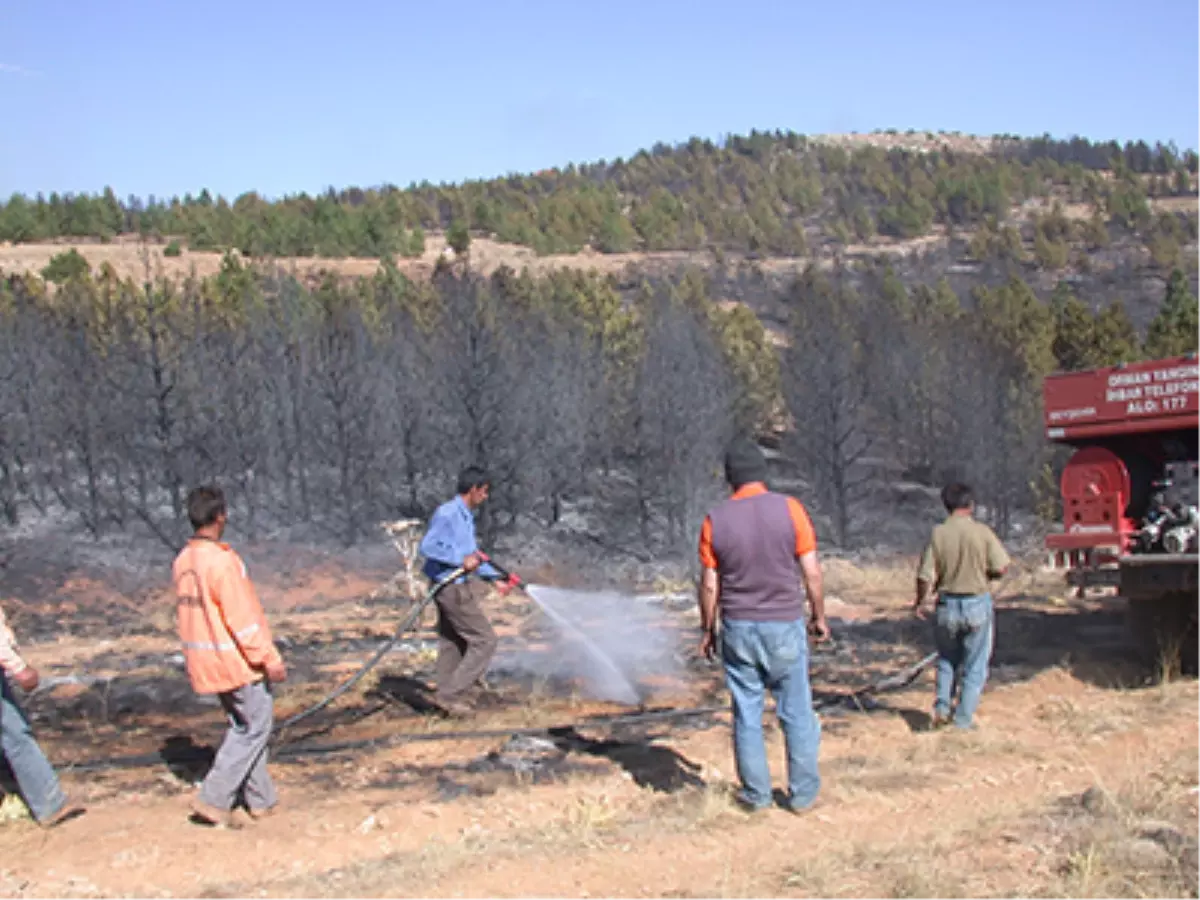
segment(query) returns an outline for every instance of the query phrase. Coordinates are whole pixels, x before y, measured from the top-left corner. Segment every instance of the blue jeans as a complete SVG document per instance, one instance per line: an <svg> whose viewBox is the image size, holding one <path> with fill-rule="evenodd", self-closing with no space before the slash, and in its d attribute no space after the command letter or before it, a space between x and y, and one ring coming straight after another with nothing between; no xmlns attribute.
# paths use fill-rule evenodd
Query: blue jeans
<svg viewBox="0 0 1200 900"><path fill-rule="evenodd" d="M726 620L723 624L722 651L727 684L732 695L734 752L741 785L740 800L756 808L768 807L772 799L771 782L762 725L765 691L770 690L776 701L776 713L784 734L787 754L788 806L797 810L810 806L816 799L820 786L818 767L820 724L813 710L808 670L808 650L806 629L803 621L767 622Z"/></svg>
<svg viewBox="0 0 1200 900"><path fill-rule="evenodd" d="M994 637L994 609L990 593L975 595L942 594L939 598L934 621L934 630L937 653L935 715L944 719L949 718L953 708L953 724L960 728L970 728L987 678ZM957 707L953 706L956 693L958 697Z"/></svg>
<svg viewBox="0 0 1200 900"><path fill-rule="evenodd" d="M0 674L0 748L12 771L21 794L35 820L44 821L60 811L65 804L66 799L52 767L33 737L29 720L14 696L7 678Z"/></svg>

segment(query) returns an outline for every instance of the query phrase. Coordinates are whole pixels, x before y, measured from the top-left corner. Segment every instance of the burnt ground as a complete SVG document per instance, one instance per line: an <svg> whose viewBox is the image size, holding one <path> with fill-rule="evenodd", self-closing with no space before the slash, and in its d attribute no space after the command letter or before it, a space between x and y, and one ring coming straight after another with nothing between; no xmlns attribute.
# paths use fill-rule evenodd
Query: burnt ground
<svg viewBox="0 0 1200 900"><path fill-rule="evenodd" d="M907 596L895 590L911 560L890 564L829 566L829 609L836 640L812 651L812 681L823 722L824 799L816 818L746 820L729 803L733 774L726 713L610 725L611 715L727 703L718 668L694 656L696 613L686 591L637 599L639 628L652 621L671 650L653 670L636 672L641 707L595 699L554 631L525 599L489 601L503 643L474 718L444 721L430 707L435 651L430 616L357 689L283 736L289 747L272 765L286 804L279 822L226 835L187 824L184 805L223 732L219 709L187 686L168 618L161 617L161 594L124 595L101 616L93 609L115 591L86 570L15 597L13 620L47 686L27 702L41 741L89 814L46 836L18 818L0 829L0 894L151 895L629 895L809 895L1195 893L1180 864L1195 853L1196 692L1194 682L1161 683L1138 663L1119 598L1068 599L1056 580L1030 569L1017 574L999 593L994 671L981 715L984 732L968 739L928 730L931 674L898 691L849 702L849 692L916 661L930 649L928 627L907 616ZM370 596L380 581L326 565L319 577L264 596L293 675L276 700L280 720L317 700L373 653L403 615L400 601ZM740 828L747 858L734 864L714 838ZM767 732L778 777L780 733L768 715ZM84 768L124 756L139 757L130 768ZM217 850L228 865L194 864ZM949 863L964 854L975 862L962 870ZM302 752L335 743L337 752Z"/></svg>
<svg viewBox="0 0 1200 900"><path fill-rule="evenodd" d="M352 745L331 756L333 768L372 746L414 740L435 743L438 734L482 729L494 733L549 728L545 735L514 738L531 747L544 740L555 750L535 759L501 743L476 760L395 770L363 783L374 787L432 785L436 797L493 792L500 783L553 779L583 771L598 757L619 765L642 786L702 784L686 763L655 743L664 735L723 722L723 714L611 727L588 719L684 707L719 706L727 702L718 667L693 655L695 615L690 598L666 597L639 599L677 649L664 672L634 673L645 701L634 707L590 698L591 682L561 665L563 639L525 598L495 599L502 644L485 689L477 692L478 722L445 721L432 702L436 642L430 613L416 632L403 636L362 684L326 709L286 730L276 755L281 765L321 768L324 746ZM89 633L110 632L99 640L57 638L61 662L42 659L43 686L26 703L43 743L64 769L142 768L158 779L167 772L190 784L203 775L224 729L216 700L192 694L172 633L145 623L135 629L111 617L102 627L90 622ZM1055 667L1099 688L1128 689L1151 683L1127 638L1122 603L1115 597L1047 603L1045 595L1015 593L999 604L992 685L1019 684ZM812 648L813 694L829 733L838 733L854 717L898 716L913 733L929 728L928 706L885 694L851 698L847 695L918 660L929 651L928 625L908 618L901 609L881 611L835 598L830 603L835 636L830 644ZM354 604L300 605L274 615L277 637L292 672L277 701L278 721L304 709L357 670L390 635L403 607L373 600Z"/></svg>

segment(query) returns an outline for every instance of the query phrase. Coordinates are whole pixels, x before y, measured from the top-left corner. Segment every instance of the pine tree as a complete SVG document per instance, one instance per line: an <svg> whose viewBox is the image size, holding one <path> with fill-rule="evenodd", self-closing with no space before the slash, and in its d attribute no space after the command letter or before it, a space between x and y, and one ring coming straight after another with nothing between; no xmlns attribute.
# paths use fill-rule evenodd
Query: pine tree
<svg viewBox="0 0 1200 900"><path fill-rule="evenodd" d="M637 239L637 235L633 227L619 210L614 209L606 213L599 226L595 239L595 249L603 253L620 253L627 252L633 249Z"/></svg>
<svg viewBox="0 0 1200 900"><path fill-rule="evenodd" d="M1149 326L1144 346L1144 354L1150 358L1160 358L1197 352L1197 332L1200 322L1197 297L1191 291L1186 277L1181 270L1175 269L1171 273L1160 310Z"/></svg>
<svg viewBox="0 0 1200 900"><path fill-rule="evenodd" d="M465 256L469 251L471 239L468 227L462 219L455 219L446 233L446 242L458 257Z"/></svg>
<svg viewBox="0 0 1200 900"><path fill-rule="evenodd" d="M72 248L67 251L54 256L42 271L42 275L46 280L59 284L64 284L70 280L84 277L90 272L90 267L86 259L76 249Z"/></svg>
<svg viewBox="0 0 1200 900"><path fill-rule="evenodd" d="M1126 311L1123 302L1117 299L1095 316L1093 330L1093 346L1090 367L1108 366L1135 360L1139 354L1139 345L1137 333Z"/></svg>
<svg viewBox="0 0 1200 900"><path fill-rule="evenodd" d="M1077 298L1065 282L1060 282L1050 300L1050 308L1054 318L1055 332L1052 346L1058 369L1062 371L1076 371L1088 368L1094 343L1095 320L1087 306Z"/></svg>
<svg viewBox="0 0 1200 900"><path fill-rule="evenodd" d="M1008 530L1013 511L1030 497L1029 472L1040 470L1046 450L1040 438L1040 383L1055 367L1055 320L1051 311L1022 279L1014 276L999 289L976 289L975 352L980 370L986 373L986 394L977 399L978 407L971 413L980 414L994 431L992 439L979 448L976 464L993 511L993 521L1002 533Z"/></svg>

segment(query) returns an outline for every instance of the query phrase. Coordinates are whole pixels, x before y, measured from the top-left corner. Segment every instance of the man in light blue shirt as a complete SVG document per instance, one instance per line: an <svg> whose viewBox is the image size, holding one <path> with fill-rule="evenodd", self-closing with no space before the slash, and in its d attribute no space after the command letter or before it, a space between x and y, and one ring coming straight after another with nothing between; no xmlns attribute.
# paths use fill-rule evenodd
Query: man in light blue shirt
<svg viewBox="0 0 1200 900"><path fill-rule="evenodd" d="M497 647L497 637L480 604L476 583L464 575L440 591L437 597L439 644L437 666L437 703L448 715L463 716L472 711L464 696L484 675ZM460 474L455 497L438 507L432 517L420 546L420 552L425 559L423 573L434 582L460 567L484 580L497 581L505 577L481 557L476 541L474 511L487 500L490 492L490 479L480 468L470 466ZM500 590L505 593L512 585L506 580Z"/></svg>

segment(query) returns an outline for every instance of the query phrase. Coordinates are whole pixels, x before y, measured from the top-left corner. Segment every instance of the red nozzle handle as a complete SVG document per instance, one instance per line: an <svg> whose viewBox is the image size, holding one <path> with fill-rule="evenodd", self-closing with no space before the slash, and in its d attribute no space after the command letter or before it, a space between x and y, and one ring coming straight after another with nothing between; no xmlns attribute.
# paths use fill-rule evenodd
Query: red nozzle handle
<svg viewBox="0 0 1200 900"><path fill-rule="evenodd" d="M481 551L476 551L478 556L482 562L489 563L493 568L497 570L502 577L508 580L510 584L517 585L522 583L520 578L515 573L511 573L502 566L492 561L488 555Z"/></svg>

